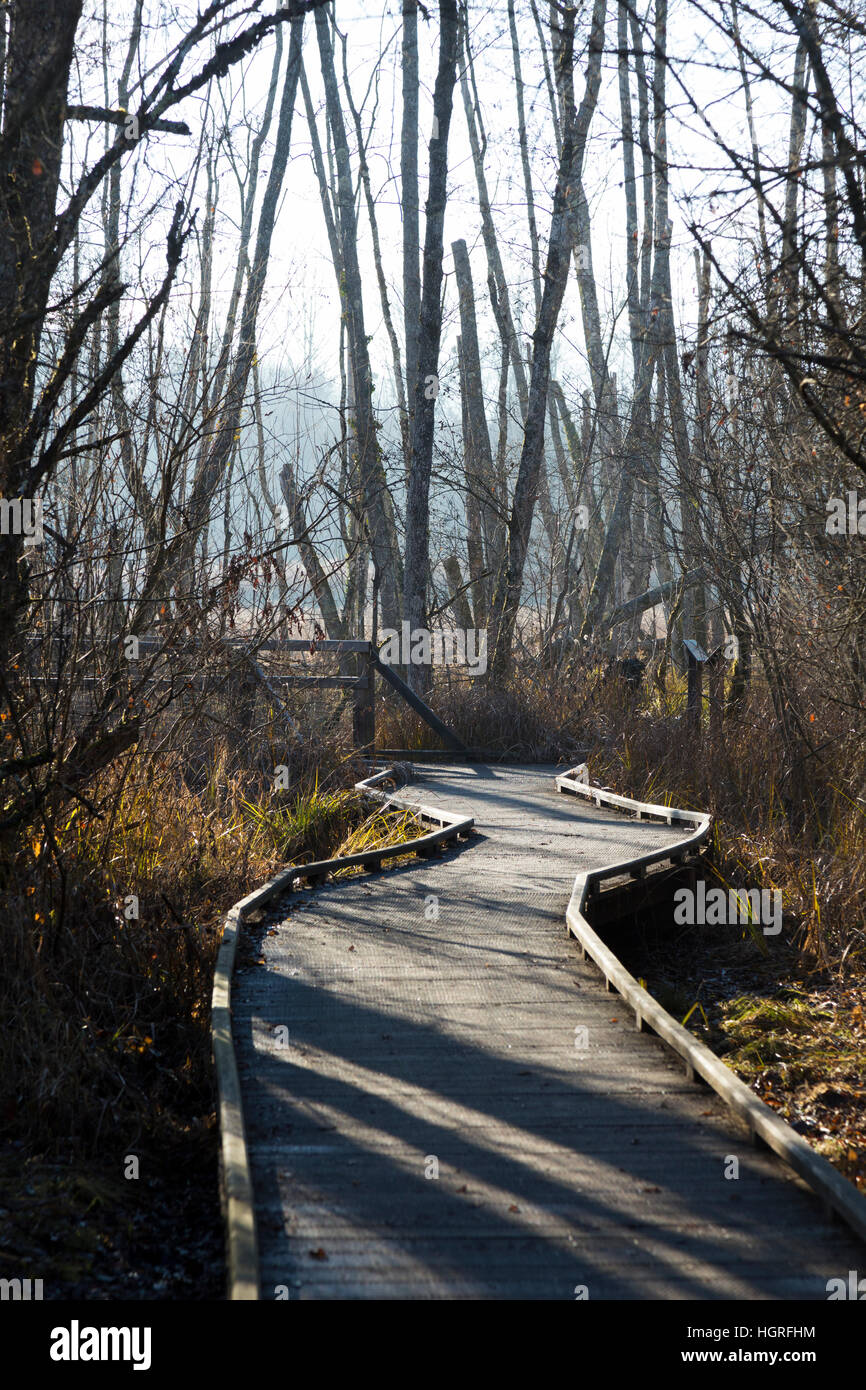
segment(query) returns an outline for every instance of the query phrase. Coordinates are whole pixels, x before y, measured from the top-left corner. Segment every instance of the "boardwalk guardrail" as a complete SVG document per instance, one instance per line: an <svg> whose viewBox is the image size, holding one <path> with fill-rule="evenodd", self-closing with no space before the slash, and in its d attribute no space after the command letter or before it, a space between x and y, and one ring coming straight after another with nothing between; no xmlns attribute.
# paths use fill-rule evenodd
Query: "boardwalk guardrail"
<svg viewBox="0 0 866 1390"><path fill-rule="evenodd" d="M651 1029L684 1060L688 1077L700 1076L747 1123L755 1140L761 1140L796 1172L830 1209L843 1218L860 1237L866 1239L866 1198L726 1066L713 1051L675 1020L647 990L643 988L590 925L587 915L605 880L628 874L639 879L650 865L665 861L681 864L707 841L712 819L707 814L642 802L589 785L587 764L582 764L556 778L557 790L593 801L599 807L605 805L636 813L640 819L657 819L691 827L691 832L676 844L577 875L566 914L567 928L579 943L584 957L591 958L604 975L608 988L614 988L634 1011L639 1030Z"/></svg>

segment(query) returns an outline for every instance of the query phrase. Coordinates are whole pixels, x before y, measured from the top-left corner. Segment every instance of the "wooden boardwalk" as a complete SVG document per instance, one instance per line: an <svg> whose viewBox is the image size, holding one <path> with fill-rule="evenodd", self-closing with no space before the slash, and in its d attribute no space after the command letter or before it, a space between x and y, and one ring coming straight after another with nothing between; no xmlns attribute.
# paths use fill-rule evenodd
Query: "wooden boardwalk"
<svg viewBox="0 0 866 1390"><path fill-rule="evenodd" d="M269 913L261 965L239 968L234 983L234 1026L258 1219L262 1298L390 1299L826 1299L826 1280L866 1266L865 1249L773 1154L752 1148L746 1129L713 1093L686 1079L681 1063L655 1037L635 1031L633 1016L566 935L563 917L576 872L681 839L682 829L631 820L557 795L551 769L424 766L417 799L476 815L475 840L437 859L295 895ZM739 1162L739 1178L725 1178L733 1157Z"/></svg>

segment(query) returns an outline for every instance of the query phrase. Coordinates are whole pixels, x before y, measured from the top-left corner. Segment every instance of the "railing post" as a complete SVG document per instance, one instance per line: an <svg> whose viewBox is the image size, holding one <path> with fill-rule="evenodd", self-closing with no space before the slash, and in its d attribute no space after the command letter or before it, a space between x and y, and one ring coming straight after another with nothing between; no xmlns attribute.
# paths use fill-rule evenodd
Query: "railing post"
<svg viewBox="0 0 866 1390"><path fill-rule="evenodd" d="M724 643L710 655L708 662L709 671L708 686L709 721L710 738L713 745L721 745L724 704Z"/></svg>
<svg viewBox="0 0 866 1390"><path fill-rule="evenodd" d="M707 655L697 642L689 639L684 641L688 661L687 682L687 721L695 733L700 733L702 716L703 664L707 662Z"/></svg>
<svg viewBox="0 0 866 1390"><path fill-rule="evenodd" d="M366 650L358 652L356 663L356 671L358 682L354 689L353 724L354 741L356 749L370 756L375 750L375 670L372 658L372 645L368 644Z"/></svg>
<svg viewBox="0 0 866 1390"><path fill-rule="evenodd" d="M701 667L689 650L687 654L688 663L687 674L687 719L692 728L696 731L700 728L702 685L702 678Z"/></svg>

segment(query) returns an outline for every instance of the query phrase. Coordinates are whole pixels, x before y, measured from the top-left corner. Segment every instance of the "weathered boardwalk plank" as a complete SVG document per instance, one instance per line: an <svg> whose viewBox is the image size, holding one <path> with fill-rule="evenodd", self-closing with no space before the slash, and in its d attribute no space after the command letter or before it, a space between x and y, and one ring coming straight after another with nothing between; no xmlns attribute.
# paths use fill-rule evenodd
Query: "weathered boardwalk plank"
<svg viewBox="0 0 866 1390"><path fill-rule="evenodd" d="M573 1298L584 1289L590 1299L824 1299L827 1279L864 1265L864 1249L846 1229L827 1220L818 1201L772 1154L752 1149L746 1129L714 1094L685 1079L681 1065L656 1038L636 1032L632 1015L603 985L564 931L564 913L576 872L682 838L681 829L630 820L558 796L551 769L424 766L419 800L475 814L478 839L438 859L298 895L269 915L277 930L265 938L264 965L239 970L234 986L234 1018L259 1227L262 1297L323 1298ZM739 1159L739 1179L725 1179L727 1157Z"/></svg>

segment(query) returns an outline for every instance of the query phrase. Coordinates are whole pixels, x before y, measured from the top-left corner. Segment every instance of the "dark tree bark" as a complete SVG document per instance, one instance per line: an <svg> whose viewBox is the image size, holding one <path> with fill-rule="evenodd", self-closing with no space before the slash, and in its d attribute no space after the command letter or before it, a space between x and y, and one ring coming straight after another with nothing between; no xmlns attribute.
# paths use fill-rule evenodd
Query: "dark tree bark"
<svg viewBox="0 0 866 1390"><path fill-rule="evenodd" d="M7 497L26 495L30 458L20 450L34 400L39 345L54 266L52 252L69 76L74 38L82 10L82 0L47 0L35 10L17 0L10 7L2 133L0 137L0 495ZM0 660L7 654L9 637L27 601L26 576L21 561L23 538L10 535L0 539L0 583L5 599L0 611Z"/></svg>

